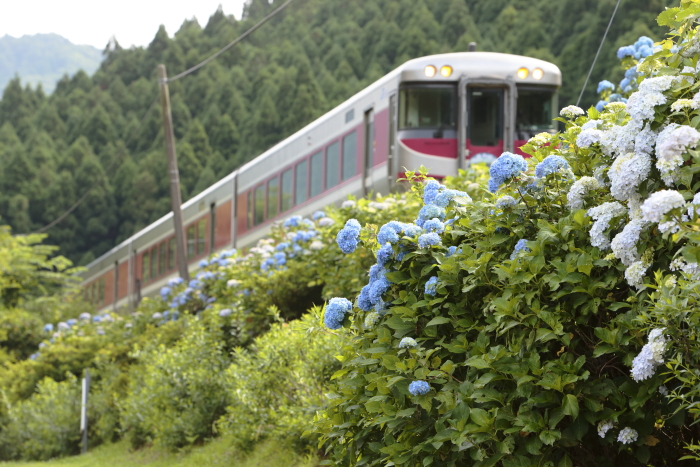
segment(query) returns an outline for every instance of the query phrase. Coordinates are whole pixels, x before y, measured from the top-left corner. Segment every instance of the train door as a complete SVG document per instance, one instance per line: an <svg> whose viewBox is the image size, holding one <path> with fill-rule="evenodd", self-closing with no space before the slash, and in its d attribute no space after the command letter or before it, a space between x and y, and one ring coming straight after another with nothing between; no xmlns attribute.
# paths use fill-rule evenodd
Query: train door
<svg viewBox="0 0 700 467"><path fill-rule="evenodd" d="M364 137L363 172L363 194L366 195L373 189L372 170L373 165L374 145L374 114L373 109L370 109L365 112L364 119Z"/></svg>
<svg viewBox="0 0 700 467"><path fill-rule="evenodd" d="M505 151L513 151L513 125L515 102L517 92L513 82L494 79L476 80L464 79L460 82L460 107L461 121L458 147L464 148L464 159L460 159L460 168L464 166L465 159L472 162L491 162Z"/></svg>

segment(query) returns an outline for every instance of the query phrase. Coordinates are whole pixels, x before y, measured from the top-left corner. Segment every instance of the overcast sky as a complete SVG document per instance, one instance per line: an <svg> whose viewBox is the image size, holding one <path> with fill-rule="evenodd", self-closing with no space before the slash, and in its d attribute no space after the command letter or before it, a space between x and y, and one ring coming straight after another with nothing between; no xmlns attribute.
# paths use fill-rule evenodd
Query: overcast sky
<svg viewBox="0 0 700 467"><path fill-rule="evenodd" d="M220 3L226 14L232 14L240 20L244 0L66 0L0 0L0 36L9 35L15 37L40 33L56 33L66 38L75 44L88 44L103 50L111 37L115 36L122 47L139 46L147 45L153 38L160 24L164 24L170 37L177 31L184 20L196 17L203 28Z"/></svg>

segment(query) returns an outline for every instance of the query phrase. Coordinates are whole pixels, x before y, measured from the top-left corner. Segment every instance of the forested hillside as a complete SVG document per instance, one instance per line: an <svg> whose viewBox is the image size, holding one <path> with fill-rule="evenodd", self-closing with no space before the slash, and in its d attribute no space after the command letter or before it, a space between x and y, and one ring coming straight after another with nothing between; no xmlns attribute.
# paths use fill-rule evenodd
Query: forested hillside
<svg viewBox="0 0 700 467"><path fill-rule="evenodd" d="M57 82L65 73L72 74L81 69L93 72L98 68L102 58L100 50L88 45L75 45L68 40L56 34L23 35L20 39L9 36L0 37L0 87L4 88L17 74L24 83L35 85L41 84L45 92L52 93Z"/></svg>
<svg viewBox="0 0 700 467"><path fill-rule="evenodd" d="M613 9L615 0L336 0L300 0L244 42L198 72L170 85L184 201L411 57L466 49L470 41L477 41L479 50L530 55L557 63L565 76L560 105L574 103ZM170 210L169 197L159 111L151 112L137 136L125 147L124 141L157 95L156 64L165 63L171 76L195 64L249 28L282 1L251 0L240 22L217 11L204 26L187 20L176 33L161 28L148 48L123 49L116 45L106 52L105 61L92 77L82 72L61 79L50 97L15 80L6 87L0 104L0 217L18 233L29 232L50 222L74 203L97 178L106 179L72 215L50 230L48 242L59 245L63 255L84 264ZM582 104L593 104L595 87L601 78L617 79L615 50L644 34L658 40L664 31L655 25L655 17L671 0L623 0Z"/></svg>

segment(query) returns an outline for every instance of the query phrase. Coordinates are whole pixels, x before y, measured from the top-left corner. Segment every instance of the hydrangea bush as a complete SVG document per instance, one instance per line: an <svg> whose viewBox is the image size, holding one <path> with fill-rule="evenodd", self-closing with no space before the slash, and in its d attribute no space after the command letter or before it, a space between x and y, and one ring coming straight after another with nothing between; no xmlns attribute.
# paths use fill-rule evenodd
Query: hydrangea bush
<svg viewBox="0 0 700 467"><path fill-rule="evenodd" d="M700 152L695 149L700 137L699 91L700 3L685 1L659 15L659 23L672 27L670 37L658 44L641 44L636 73L628 101L607 103L602 110L567 107L561 113L564 132L537 135L523 148L529 159L506 153L491 166L488 193L479 201L457 196L444 207L435 205L436 194L450 189L415 176L413 191L425 203L413 227L402 226L390 243L391 255L383 250L370 270L365 295L345 296L356 304L345 316L343 331L355 337L342 353L343 367L334 376L329 409L318 414L317 427L334 465L476 466L585 465L678 465L680 459L700 458L697 403L700 397L700 359L698 298L700 294L700 234L696 204L700 204ZM365 249L378 253L385 247L372 228L359 233ZM442 223L444 230L425 231L428 216ZM379 316L368 325L366 317L374 312Z"/></svg>

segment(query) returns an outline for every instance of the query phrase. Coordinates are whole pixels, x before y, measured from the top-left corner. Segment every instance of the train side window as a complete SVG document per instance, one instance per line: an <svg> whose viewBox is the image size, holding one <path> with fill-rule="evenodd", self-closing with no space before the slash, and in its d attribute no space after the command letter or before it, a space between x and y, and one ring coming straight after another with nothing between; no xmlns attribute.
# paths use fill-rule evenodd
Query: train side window
<svg viewBox="0 0 700 467"><path fill-rule="evenodd" d="M98 287L98 303L102 304L104 302L105 296L105 279L104 277L99 280Z"/></svg>
<svg viewBox="0 0 700 467"><path fill-rule="evenodd" d="M172 270L175 268L176 256L176 238L172 238L168 240L168 270Z"/></svg>
<svg viewBox="0 0 700 467"><path fill-rule="evenodd" d="M159 246L159 264L158 271L159 275L165 274L166 270L166 242L162 242Z"/></svg>
<svg viewBox="0 0 700 467"><path fill-rule="evenodd" d="M151 262L150 267L150 276L153 280L157 277L158 255L158 251L157 247L153 247L150 253L151 257L150 262Z"/></svg>
<svg viewBox="0 0 700 467"><path fill-rule="evenodd" d="M280 178L276 177L268 181L267 186L267 218L270 219L275 217L279 212L279 179Z"/></svg>
<svg viewBox="0 0 700 467"><path fill-rule="evenodd" d="M310 157L310 197L312 198L320 194L323 190L323 153L320 151Z"/></svg>
<svg viewBox="0 0 700 467"><path fill-rule="evenodd" d="M325 181L326 189L329 189L337 185L339 181L339 172L340 168L339 165L340 161L339 144L337 141L327 147L326 152L326 172Z"/></svg>
<svg viewBox="0 0 700 467"><path fill-rule="evenodd" d="M251 189L247 194L247 206L246 225L249 230L253 225L254 202L253 199L253 192Z"/></svg>
<svg viewBox="0 0 700 467"><path fill-rule="evenodd" d="M195 235L195 227L196 226L192 225L187 228L187 254L188 260L194 258L195 254L195 244L196 240Z"/></svg>
<svg viewBox="0 0 700 467"><path fill-rule="evenodd" d="M263 184L255 188L254 199L255 197L254 216L254 225L259 225L264 221L265 217L265 185Z"/></svg>
<svg viewBox="0 0 700 467"><path fill-rule="evenodd" d="M145 252L142 256L142 275L141 280L142 284L148 281L150 277L149 278L150 270L150 252Z"/></svg>
<svg viewBox="0 0 700 467"><path fill-rule="evenodd" d="M197 255L200 255L206 253L206 219L200 219L197 224Z"/></svg>
<svg viewBox="0 0 700 467"><path fill-rule="evenodd" d="M296 165L295 174L295 205L298 205L306 201L307 197L308 175L308 162L305 160Z"/></svg>
<svg viewBox="0 0 700 467"><path fill-rule="evenodd" d="M282 173L281 179L282 187L281 208L281 212L284 212L292 208L293 202L293 181L292 170L291 168Z"/></svg>
<svg viewBox="0 0 700 467"><path fill-rule="evenodd" d="M342 155L343 169L342 168L343 181L350 179L356 174L356 160L357 156L356 152L357 142L357 136L355 131L354 131L343 138L343 151Z"/></svg>

